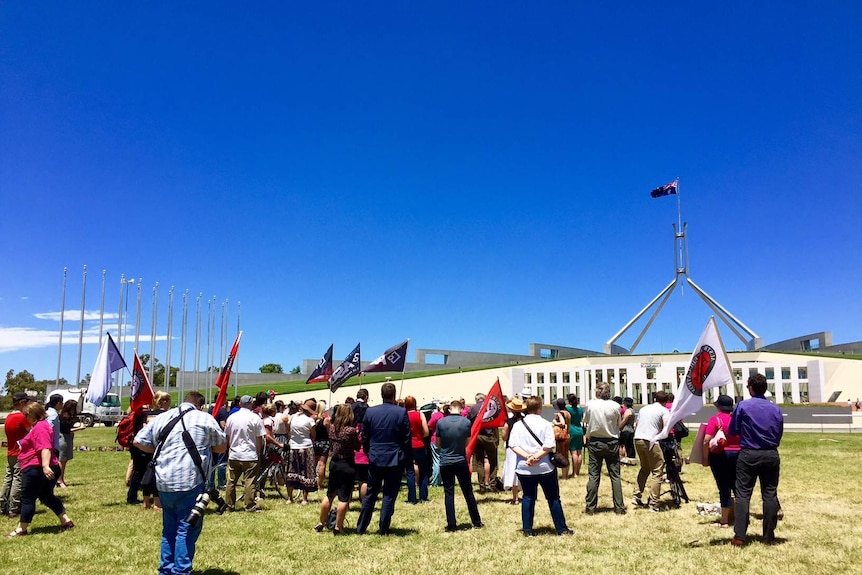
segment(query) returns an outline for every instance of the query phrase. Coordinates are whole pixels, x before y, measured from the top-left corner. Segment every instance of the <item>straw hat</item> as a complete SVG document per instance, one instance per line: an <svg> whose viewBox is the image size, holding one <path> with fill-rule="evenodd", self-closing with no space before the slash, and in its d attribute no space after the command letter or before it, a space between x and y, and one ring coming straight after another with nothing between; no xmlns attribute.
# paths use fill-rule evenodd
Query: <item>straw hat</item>
<svg viewBox="0 0 862 575"><path fill-rule="evenodd" d="M520 397L515 397L511 399L506 403L506 408L513 412L520 413L526 410L526 404L522 401Z"/></svg>

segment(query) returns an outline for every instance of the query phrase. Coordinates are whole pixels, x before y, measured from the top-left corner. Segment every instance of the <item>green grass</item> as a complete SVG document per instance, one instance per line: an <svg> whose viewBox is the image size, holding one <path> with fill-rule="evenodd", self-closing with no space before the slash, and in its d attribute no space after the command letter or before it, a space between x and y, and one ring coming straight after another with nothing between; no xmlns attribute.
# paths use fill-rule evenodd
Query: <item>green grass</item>
<svg viewBox="0 0 862 575"><path fill-rule="evenodd" d="M283 501L265 500L263 514L207 514L195 564L197 573L218 574L324 573L399 574L415 570L444 575L476 571L484 573L558 573L586 570L592 574L721 572L770 574L858 573L858 545L862 538L862 504L858 496L858 470L862 461L862 435L787 433L781 448L782 472L779 494L787 517L776 530L780 545L766 546L756 542L759 531L760 499L753 497L751 534L756 541L742 550L728 547L731 530L711 528L711 519L695 514L695 501L717 501L717 493L709 469L688 464L682 473L692 502L658 515L629 507L629 514L618 517L611 512L610 485L605 475L600 490L600 512L590 517L583 514L586 477L562 482L562 499L569 526L577 532L574 538L555 538L545 500L540 498L536 510L537 539L521 538L519 509L502 503L503 494L477 494L485 530L444 534L443 492L441 488L431 488L431 505L407 506L403 489L393 520L394 536L383 538L371 534L361 537L352 534L358 511L354 502L348 515L348 536L339 538L311 530L317 521L319 495L312 494L312 506L286 505ZM125 505L124 474L128 460L127 452L77 451L66 472L70 487L59 491L77 528L71 532L60 533L55 517L39 504L29 537L0 541L0 555L5 565L25 566L29 572L90 574L155 572L158 562L160 519L156 513ZM113 445L114 430L97 427L76 433L76 444L95 448ZM637 467L623 468L624 493L629 501ZM459 493L455 493L459 524L466 527L470 521ZM4 529L9 532L16 524L6 519ZM370 532L376 530L376 512Z"/></svg>

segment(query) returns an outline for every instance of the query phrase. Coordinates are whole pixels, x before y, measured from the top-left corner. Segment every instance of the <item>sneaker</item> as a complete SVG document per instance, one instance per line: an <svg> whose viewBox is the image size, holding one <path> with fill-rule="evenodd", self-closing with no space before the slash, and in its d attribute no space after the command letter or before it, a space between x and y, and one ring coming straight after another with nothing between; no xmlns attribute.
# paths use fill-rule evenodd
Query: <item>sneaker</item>
<svg viewBox="0 0 862 575"><path fill-rule="evenodd" d="M558 537L559 536L572 536L575 534L573 530L567 528L567 529L557 532Z"/></svg>
<svg viewBox="0 0 862 575"><path fill-rule="evenodd" d="M596 511L595 509L589 508L585 508L584 513L588 515L594 515Z"/></svg>
<svg viewBox="0 0 862 575"><path fill-rule="evenodd" d="M642 499L638 497L633 497L631 501L631 504L637 507L644 507L645 505Z"/></svg>
<svg viewBox="0 0 862 575"><path fill-rule="evenodd" d="M535 537L535 533L531 530L524 530L523 533L525 537Z"/></svg>
<svg viewBox="0 0 862 575"><path fill-rule="evenodd" d="M444 532L447 533L453 533L457 531L457 528L455 527L446 526L444 529Z"/></svg>
<svg viewBox="0 0 862 575"><path fill-rule="evenodd" d="M742 539L735 537L731 539L730 544L731 545L737 547L742 547L744 546L746 542Z"/></svg>
<svg viewBox="0 0 862 575"><path fill-rule="evenodd" d="M628 512L627 511L626 509L615 509L615 511L614 511L616 515L624 515Z"/></svg>
<svg viewBox="0 0 862 575"><path fill-rule="evenodd" d="M477 529L481 529L485 527L485 524L481 522L472 525L472 529L476 530Z"/></svg>

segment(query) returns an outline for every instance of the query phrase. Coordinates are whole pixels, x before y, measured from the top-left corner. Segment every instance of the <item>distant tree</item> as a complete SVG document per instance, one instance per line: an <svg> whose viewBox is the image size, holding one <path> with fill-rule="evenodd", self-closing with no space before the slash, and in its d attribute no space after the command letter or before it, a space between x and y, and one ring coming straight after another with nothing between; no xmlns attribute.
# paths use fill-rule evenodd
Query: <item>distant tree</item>
<svg viewBox="0 0 862 575"><path fill-rule="evenodd" d="M153 377L151 383L154 388L163 387L165 386L165 379L166 367L157 358L153 358L154 364ZM174 388L177 384L177 376L179 369L171 365L170 370L169 386ZM140 357L143 366L149 376L149 370L150 354L145 354Z"/></svg>
<svg viewBox="0 0 862 575"><path fill-rule="evenodd" d="M4 388L5 386L6 395L11 395L17 392L30 391L38 391L33 388L36 383L34 376L26 370L20 372L16 374L11 368L7 373ZM44 393L45 389L41 389L42 393Z"/></svg>
<svg viewBox="0 0 862 575"><path fill-rule="evenodd" d="M290 374L294 374L294 375L302 373L301 372L301 367L298 365L297 364L290 372Z"/></svg>
<svg viewBox="0 0 862 575"><path fill-rule="evenodd" d="M84 386L88 386L90 382L91 378L91 374L87 373L83 379L81 380L80 385Z"/></svg>
<svg viewBox="0 0 862 575"><path fill-rule="evenodd" d="M273 363L268 363L263 365L259 369L260 373L284 373L283 368L281 364Z"/></svg>

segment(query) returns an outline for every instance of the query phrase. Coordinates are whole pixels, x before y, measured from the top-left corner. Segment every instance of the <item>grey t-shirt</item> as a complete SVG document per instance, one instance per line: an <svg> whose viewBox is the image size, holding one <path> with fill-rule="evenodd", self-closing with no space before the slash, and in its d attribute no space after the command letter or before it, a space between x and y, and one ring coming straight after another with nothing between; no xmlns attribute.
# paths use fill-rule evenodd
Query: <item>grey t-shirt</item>
<svg viewBox="0 0 862 575"><path fill-rule="evenodd" d="M450 415L441 418L437 424L437 438L439 442L440 466L462 463L466 463L466 447L470 437L471 425L470 420L459 415Z"/></svg>

